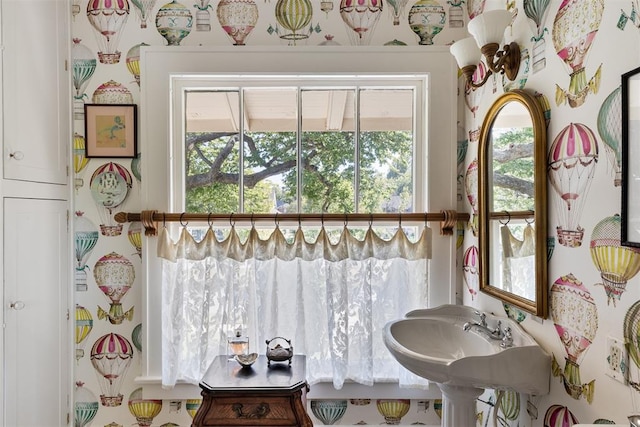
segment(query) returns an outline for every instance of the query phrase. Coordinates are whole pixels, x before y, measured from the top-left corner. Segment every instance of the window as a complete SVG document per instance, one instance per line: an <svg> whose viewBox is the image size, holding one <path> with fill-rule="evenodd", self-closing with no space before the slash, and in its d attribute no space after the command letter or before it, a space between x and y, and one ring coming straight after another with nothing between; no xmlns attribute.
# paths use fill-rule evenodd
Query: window
<svg viewBox="0 0 640 427"><path fill-rule="evenodd" d="M372 132L403 132L412 142L410 196L396 194L374 203L381 211L396 203L396 208L404 209L402 200L412 200L405 209L437 211L456 207L455 164L455 116L456 68L446 48L420 48L336 49L316 48L284 49L263 47L259 50L243 49L240 54L237 49L169 51L165 49L147 48L142 50L142 139L142 209L182 211L186 203L196 203L197 197L191 198L184 179L187 161L182 143L188 121L178 125L170 119L192 100L205 93L230 99L229 105L237 105L236 118L244 99L265 94L270 91L280 91L295 100L298 111L296 132L285 126L279 130L280 136L291 138L295 151L285 153L298 159L297 164L311 153L310 137L316 130L311 122L306 122L305 105L312 100L330 94L353 99L354 119L359 107L361 132L357 136L354 128L339 129L334 116L334 127L323 132L346 136L355 153L349 163L333 170L327 176L354 183L351 188L343 191L350 196L335 206L335 212L345 212L345 205L352 211L368 211L367 195L373 185L371 175L359 173L370 165L358 161ZM160 349L160 306L157 285L160 272L159 261L155 256L156 238L150 237L144 241L142 292L144 303L145 346L142 382L156 383L161 373ZM392 93L412 97L412 128L397 130L367 128L366 120L362 120L369 99ZM455 301L455 239L438 236L436 231L433 241L434 262L430 272L431 280L430 300L434 304L450 303ZM289 169L287 173L271 175L276 189L289 191L288 197L275 198L273 208L282 208L276 204L284 201L287 209L315 210L319 207L312 197L313 178L300 169ZM245 177L261 171L242 151L248 142L233 144L238 151L236 156L248 161L228 168L244 171L235 184L239 211L251 212L254 204L265 199L253 195ZM244 122L242 133L266 132L250 122ZM418 90L415 83L407 84L408 80L428 82L429 91ZM278 184L294 177L298 181L295 186L284 187ZM217 76L216 84L201 85L206 76ZM285 76L280 82L264 83L278 75ZM359 82L349 81L344 76L358 76ZM378 163L377 168L383 170L386 166ZM418 92L426 94L421 100ZM191 88L184 92L185 84Z"/></svg>

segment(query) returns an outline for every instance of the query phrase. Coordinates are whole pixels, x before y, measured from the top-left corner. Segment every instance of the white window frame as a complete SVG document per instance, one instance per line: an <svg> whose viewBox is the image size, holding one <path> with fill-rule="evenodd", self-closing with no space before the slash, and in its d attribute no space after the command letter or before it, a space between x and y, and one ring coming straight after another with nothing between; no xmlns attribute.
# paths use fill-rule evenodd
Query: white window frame
<svg viewBox="0 0 640 427"><path fill-rule="evenodd" d="M140 120L142 161L141 210L173 211L176 205L176 192L170 190L176 182L182 182L183 157L181 148L184 130L171 121L174 102L183 96L176 82L197 78L198 74L241 75L324 74L388 75L393 74L428 76L428 90L424 106L430 126L420 136L426 140L425 150L416 152L415 163L426 165L426 174L413 175L416 180L426 177L428 198L416 204L431 212L457 208L456 194L457 68L446 46L414 47L282 47L264 47L252 48L245 46L241 49L234 47L142 47L140 52L141 74ZM199 393L198 387L181 383L171 390L161 390L161 322L160 261L156 255L157 237L144 236L141 271L143 340L142 371L136 382L145 386L145 394L157 398L191 398ZM432 306L456 302L456 253L455 238L437 233L438 224L432 224L433 234L429 300ZM358 397L362 392L346 387L342 392L351 392L350 397ZM415 397L425 398L424 391ZM310 398L317 394L312 389Z"/></svg>

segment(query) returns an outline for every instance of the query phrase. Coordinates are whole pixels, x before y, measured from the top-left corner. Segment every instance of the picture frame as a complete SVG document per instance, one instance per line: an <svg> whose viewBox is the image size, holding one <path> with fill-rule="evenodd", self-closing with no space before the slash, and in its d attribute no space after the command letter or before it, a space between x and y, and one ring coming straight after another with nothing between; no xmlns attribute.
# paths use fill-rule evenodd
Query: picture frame
<svg viewBox="0 0 640 427"><path fill-rule="evenodd" d="M135 158L137 154L137 104L84 104L85 120L85 158Z"/></svg>
<svg viewBox="0 0 640 427"><path fill-rule="evenodd" d="M621 99L622 107L621 174L622 199L621 204L621 245L625 246L640 247L640 67L624 73L621 77Z"/></svg>

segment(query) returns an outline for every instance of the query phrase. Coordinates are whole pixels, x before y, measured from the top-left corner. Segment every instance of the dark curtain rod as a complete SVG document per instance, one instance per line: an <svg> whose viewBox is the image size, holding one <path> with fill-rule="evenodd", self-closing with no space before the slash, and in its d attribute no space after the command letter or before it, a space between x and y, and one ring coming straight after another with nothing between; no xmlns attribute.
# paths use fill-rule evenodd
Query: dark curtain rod
<svg viewBox="0 0 640 427"><path fill-rule="evenodd" d="M429 222L440 221L440 235L453 235L453 230L458 221L469 221L470 215L466 213L460 213L454 210L444 210L438 213L349 213L345 214L325 213L289 213L277 214L255 213L233 213L229 214L211 213L165 213L154 210L145 210L139 213L123 212L116 213L114 217L118 223L122 223L140 221L144 227L146 236L157 236L157 223L162 222L179 222L185 225L189 222L206 222L210 224L216 221L224 220L233 225L237 222L256 223L265 223L296 222L319 221L323 223L348 222L363 222L386 221Z"/></svg>

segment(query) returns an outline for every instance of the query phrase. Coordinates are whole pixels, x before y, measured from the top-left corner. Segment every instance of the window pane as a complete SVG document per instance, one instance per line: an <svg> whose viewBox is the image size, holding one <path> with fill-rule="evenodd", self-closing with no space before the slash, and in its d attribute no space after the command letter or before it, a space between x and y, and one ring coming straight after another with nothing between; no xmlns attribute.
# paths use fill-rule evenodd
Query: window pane
<svg viewBox="0 0 640 427"><path fill-rule="evenodd" d="M413 91L409 89L367 89L360 92L360 154L359 161L360 173L358 211L363 212L410 212L414 210L413 203Z"/></svg>
<svg viewBox="0 0 640 427"><path fill-rule="evenodd" d="M336 90L302 90L302 145L301 149L302 173L302 202L301 213L316 213L320 212L335 213L355 212L354 172L355 140L353 121L355 106L355 91L351 89L340 89Z"/></svg>
<svg viewBox="0 0 640 427"><path fill-rule="evenodd" d="M186 95L185 186L185 210L191 212L237 212L239 205L239 151L238 116L239 96L237 91L189 91Z"/></svg>
<svg viewBox="0 0 640 427"><path fill-rule="evenodd" d="M297 147L297 88L249 88L244 90L245 133L244 148L244 212L269 213L297 212L297 163L296 159Z"/></svg>

